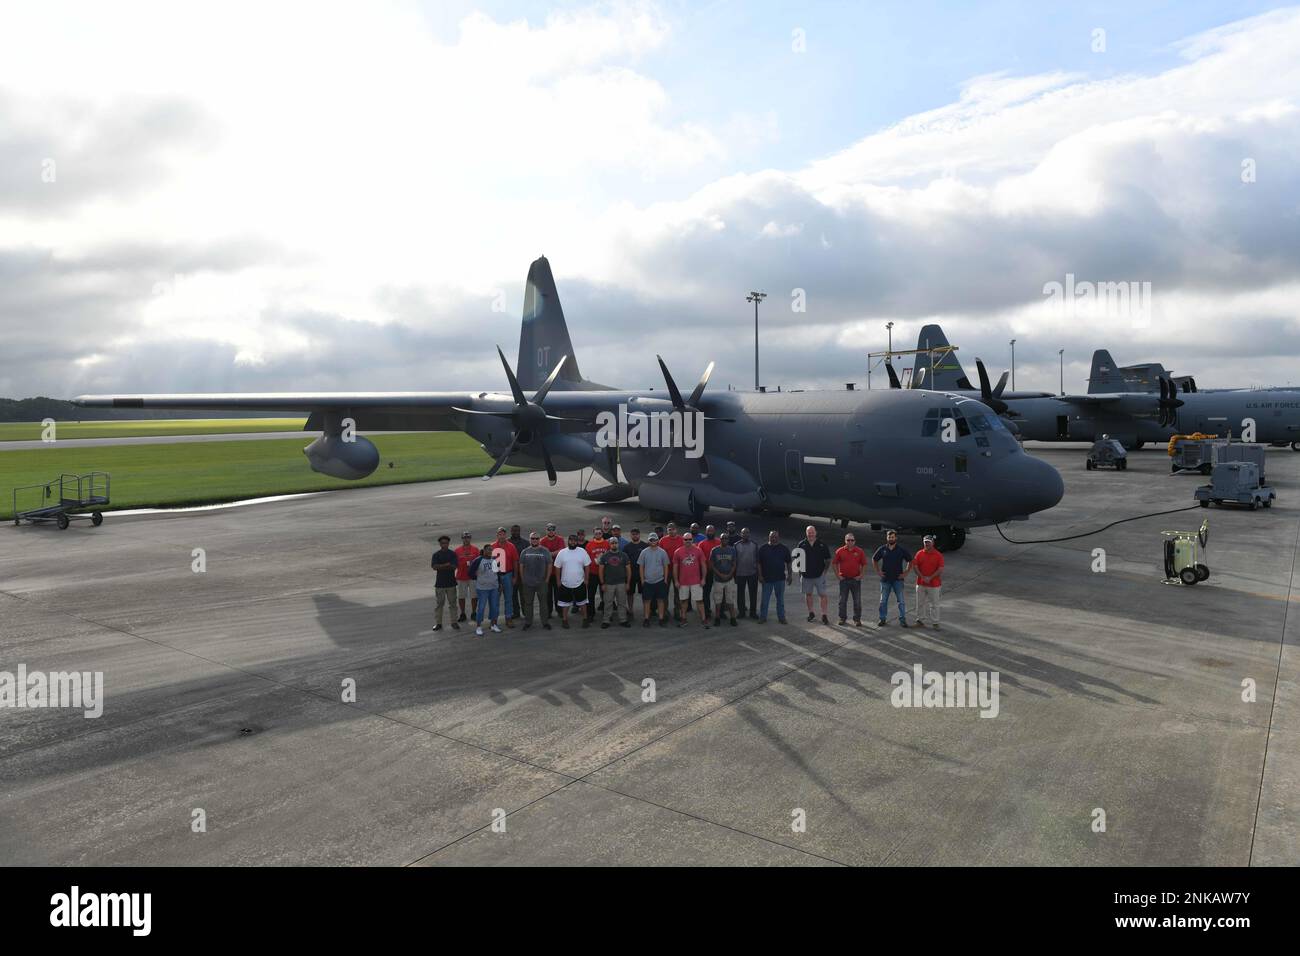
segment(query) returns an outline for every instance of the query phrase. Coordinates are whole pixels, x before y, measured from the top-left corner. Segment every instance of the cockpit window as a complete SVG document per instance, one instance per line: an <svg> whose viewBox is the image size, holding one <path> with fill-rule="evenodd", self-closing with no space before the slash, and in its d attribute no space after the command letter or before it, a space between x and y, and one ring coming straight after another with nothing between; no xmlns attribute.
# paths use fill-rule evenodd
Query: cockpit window
<svg viewBox="0 0 1300 956"><path fill-rule="evenodd" d="M959 408L949 407L929 409L922 425L921 437L933 437L939 433L945 419L953 419L959 436L966 437L971 434L971 425ZM986 422L985 431L988 426Z"/></svg>

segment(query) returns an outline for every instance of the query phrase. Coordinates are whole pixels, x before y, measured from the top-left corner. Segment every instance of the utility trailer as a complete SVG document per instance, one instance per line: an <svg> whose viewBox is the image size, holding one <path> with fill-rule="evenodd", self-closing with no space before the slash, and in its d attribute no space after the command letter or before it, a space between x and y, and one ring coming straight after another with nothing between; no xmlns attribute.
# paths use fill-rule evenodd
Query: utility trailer
<svg viewBox="0 0 1300 956"><path fill-rule="evenodd" d="M1261 484L1259 466L1253 462L1243 461L1231 461L1218 463L1213 467L1211 484L1198 487L1194 494L1201 507L1208 507L1211 501L1220 506L1227 502L1243 505L1254 511L1259 507L1270 508L1276 495L1272 488Z"/></svg>
<svg viewBox="0 0 1300 956"><path fill-rule="evenodd" d="M96 472L83 475L61 474L58 478L46 483L15 488L13 494L14 525L18 525L25 520L33 523L52 522L61 530L68 527L72 519L87 519L96 527L103 523L101 508L110 503L110 478L108 474Z"/></svg>

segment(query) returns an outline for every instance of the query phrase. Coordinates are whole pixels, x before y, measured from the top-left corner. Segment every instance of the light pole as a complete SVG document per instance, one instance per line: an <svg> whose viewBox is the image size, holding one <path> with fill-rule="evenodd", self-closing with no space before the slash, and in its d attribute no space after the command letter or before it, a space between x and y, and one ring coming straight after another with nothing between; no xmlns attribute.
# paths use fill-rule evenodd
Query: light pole
<svg viewBox="0 0 1300 956"><path fill-rule="evenodd" d="M892 328L895 326L893 321L886 322L886 326L888 336L887 357L887 361L892 362Z"/></svg>
<svg viewBox="0 0 1300 956"><path fill-rule="evenodd" d="M760 291L751 291L745 300L754 304L755 327L755 392L759 391L760 386L759 381L759 331L758 318L759 304L767 294Z"/></svg>
<svg viewBox="0 0 1300 956"><path fill-rule="evenodd" d="M1011 383L1012 391L1015 391L1015 350L1016 339L1013 338L1010 342L1011 352Z"/></svg>
<svg viewBox="0 0 1300 956"><path fill-rule="evenodd" d="M1060 394L1064 396L1063 377L1063 358L1064 348L1058 350L1058 355L1060 359Z"/></svg>

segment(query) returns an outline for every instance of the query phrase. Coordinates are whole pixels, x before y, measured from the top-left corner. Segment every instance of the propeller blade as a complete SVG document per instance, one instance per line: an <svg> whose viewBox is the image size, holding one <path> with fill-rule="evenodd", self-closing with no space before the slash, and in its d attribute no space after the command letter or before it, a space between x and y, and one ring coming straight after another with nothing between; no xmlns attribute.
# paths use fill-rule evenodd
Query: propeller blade
<svg viewBox="0 0 1300 956"><path fill-rule="evenodd" d="M891 389L897 389L901 388L901 383L891 363L886 360L885 365Z"/></svg>
<svg viewBox="0 0 1300 956"><path fill-rule="evenodd" d="M670 397L675 408L682 409L685 404L675 382L670 374L662 357L657 355L656 357L661 368Z"/></svg>
<svg viewBox="0 0 1300 956"><path fill-rule="evenodd" d="M689 406L696 409L715 366L715 362L710 362L692 393L688 402Z"/></svg>
<svg viewBox="0 0 1300 956"><path fill-rule="evenodd" d="M992 394L989 378L985 367L981 359L976 358L976 362L980 386L981 396L983 400L987 400Z"/></svg>
<svg viewBox="0 0 1300 956"><path fill-rule="evenodd" d="M532 401L536 404L541 404L545 398L553 384L556 380L567 359L567 355L561 358L555 368L540 388L535 393Z"/></svg>
<svg viewBox="0 0 1300 956"><path fill-rule="evenodd" d="M594 429L598 427L597 423L582 418L564 417L547 414L545 418L550 421L573 422L584 424L589 426Z"/></svg>
<svg viewBox="0 0 1300 956"><path fill-rule="evenodd" d="M498 345L497 350L506 373L516 405L521 406L526 406L528 401L513 371L500 347Z"/></svg>
<svg viewBox="0 0 1300 956"><path fill-rule="evenodd" d="M912 380L910 383L909 387L913 389L918 389L923 388L923 385L928 369L922 366L913 376Z"/></svg>
<svg viewBox="0 0 1300 956"><path fill-rule="evenodd" d="M512 438L511 444L506 450L494 463L487 473L484 475L482 480L488 480L495 476L506 463L508 459L518 448L517 438Z"/></svg>
<svg viewBox="0 0 1300 956"><path fill-rule="evenodd" d="M1009 375L1009 371L1004 370L999 380L997 385L993 388L992 393L994 397L1000 397L1002 394L1008 381Z"/></svg>
<svg viewBox="0 0 1300 956"><path fill-rule="evenodd" d="M545 441L541 441L541 448L542 456L550 485L553 486L557 484L557 473L545 444Z"/></svg>

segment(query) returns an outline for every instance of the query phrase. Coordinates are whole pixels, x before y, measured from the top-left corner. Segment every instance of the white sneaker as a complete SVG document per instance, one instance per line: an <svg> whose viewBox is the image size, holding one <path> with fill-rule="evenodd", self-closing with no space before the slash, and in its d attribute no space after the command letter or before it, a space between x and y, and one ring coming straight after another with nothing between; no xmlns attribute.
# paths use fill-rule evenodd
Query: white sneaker
<svg viewBox="0 0 1300 956"><path fill-rule="evenodd" d="M479 637L485 635L481 626L480 627L476 627L475 634Z"/></svg>
<svg viewBox="0 0 1300 956"><path fill-rule="evenodd" d="M489 630L495 633L502 633L502 629L494 623Z"/></svg>

